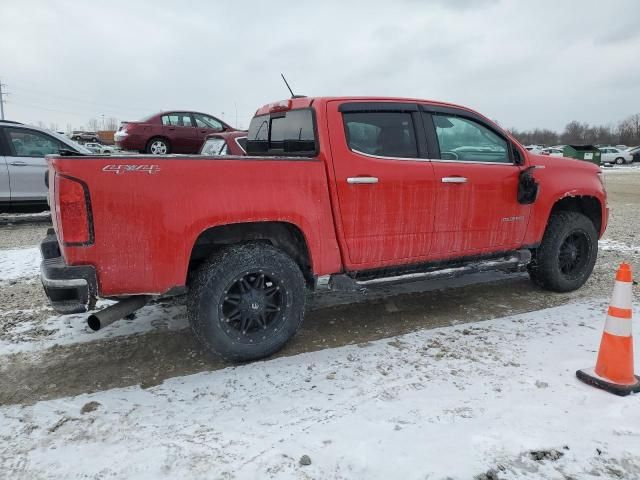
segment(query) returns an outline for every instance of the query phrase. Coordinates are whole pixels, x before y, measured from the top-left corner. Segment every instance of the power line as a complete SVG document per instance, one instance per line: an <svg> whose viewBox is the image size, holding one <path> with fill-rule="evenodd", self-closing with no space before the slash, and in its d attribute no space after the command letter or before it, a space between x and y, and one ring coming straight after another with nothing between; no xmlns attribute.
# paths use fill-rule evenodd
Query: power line
<svg viewBox="0 0 640 480"><path fill-rule="evenodd" d="M2 87L6 87L6 85L1 83L1 80L0 82L0 120L4 120L5 119L4 112L4 105L5 101L4 97L9 94L7 92L3 92Z"/></svg>

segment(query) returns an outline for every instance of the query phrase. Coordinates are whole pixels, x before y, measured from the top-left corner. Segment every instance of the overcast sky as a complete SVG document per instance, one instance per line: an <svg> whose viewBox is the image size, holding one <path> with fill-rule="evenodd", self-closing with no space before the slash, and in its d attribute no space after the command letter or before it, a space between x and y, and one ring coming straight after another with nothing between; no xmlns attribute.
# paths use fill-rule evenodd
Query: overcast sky
<svg viewBox="0 0 640 480"><path fill-rule="evenodd" d="M257 106L289 96L278 74L284 72L297 95L366 95L405 96L448 101L472 107L507 127L560 129L572 119L598 124L615 122L640 110L640 0L524 1L491 0L321 1L133 1L60 1L0 0L0 78L10 93L5 109L6 119L78 127L102 115L130 121L164 109L189 109L212 113L235 125L246 127Z"/></svg>

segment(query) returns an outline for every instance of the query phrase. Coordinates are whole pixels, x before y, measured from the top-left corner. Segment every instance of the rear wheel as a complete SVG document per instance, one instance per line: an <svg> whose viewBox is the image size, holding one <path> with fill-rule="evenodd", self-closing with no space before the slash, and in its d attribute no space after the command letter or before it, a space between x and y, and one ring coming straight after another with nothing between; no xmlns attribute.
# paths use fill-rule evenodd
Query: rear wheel
<svg viewBox="0 0 640 480"><path fill-rule="evenodd" d="M150 154L159 155L170 154L170 147L169 143L166 139L157 137L151 139L147 144L145 151Z"/></svg>
<svg viewBox="0 0 640 480"><path fill-rule="evenodd" d="M231 361L247 361L266 357L278 351L299 329L303 320L305 299L304 278L297 264L282 251L268 244L250 243L223 248L200 267L191 285L188 302L188 315L191 326L196 336L209 351Z"/></svg>
<svg viewBox="0 0 640 480"><path fill-rule="evenodd" d="M598 234L591 220L580 212L560 212L551 216L540 246L534 250L532 261L528 268L530 277L536 284L546 289L558 292L565 292L575 290L583 285L589 277L594 267L597 256L598 242Z"/></svg>
<svg viewBox="0 0 640 480"><path fill-rule="evenodd" d="M624 159L621 157L619 157L615 159L615 163L619 165L621 165L625 163Z"/></svg>

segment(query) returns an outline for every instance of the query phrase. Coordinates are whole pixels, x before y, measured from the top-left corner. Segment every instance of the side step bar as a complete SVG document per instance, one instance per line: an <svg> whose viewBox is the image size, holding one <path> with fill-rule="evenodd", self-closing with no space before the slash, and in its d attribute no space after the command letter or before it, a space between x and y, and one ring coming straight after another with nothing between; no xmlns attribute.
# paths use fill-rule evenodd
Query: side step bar
<svg viewBox="0 0 640 480"><path fill-rule="evenodd" d="M365 280L359 280L346 274L338 274L329 276L328 280L324 278L318 279L317 285L319 289L327 289L337 291L361 291L373 286L390 285L419 281L434 278L453 278L467 274L490 271L517 272L530 263L531 259L531 252L527 249L522 249L501 257L496 257L458 263L452 262L445 266L426 266L423 271L413 271L409 273L369 278Z"/></svg>

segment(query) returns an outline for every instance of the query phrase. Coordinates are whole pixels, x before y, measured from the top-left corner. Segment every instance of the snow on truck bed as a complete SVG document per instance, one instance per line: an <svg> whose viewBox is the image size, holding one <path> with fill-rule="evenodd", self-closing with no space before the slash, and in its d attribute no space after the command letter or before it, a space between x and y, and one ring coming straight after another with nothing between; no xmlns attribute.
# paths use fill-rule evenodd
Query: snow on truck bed
<svg viewBox="0 0 640 480"><path fill-rule="evenodd" d="M584 385L575 378L575 369L594 366L607 301L575 304L478 323L422 331L370 343L325 350L177 378L148 389L133 387L41 402L31 406L0 407L0 477L15 478L18 471L28 478L311 478L406 479L477 478L640 478L640 395L620 398ZM307 454L312 464L301 466L299 459Z"/></svg>

